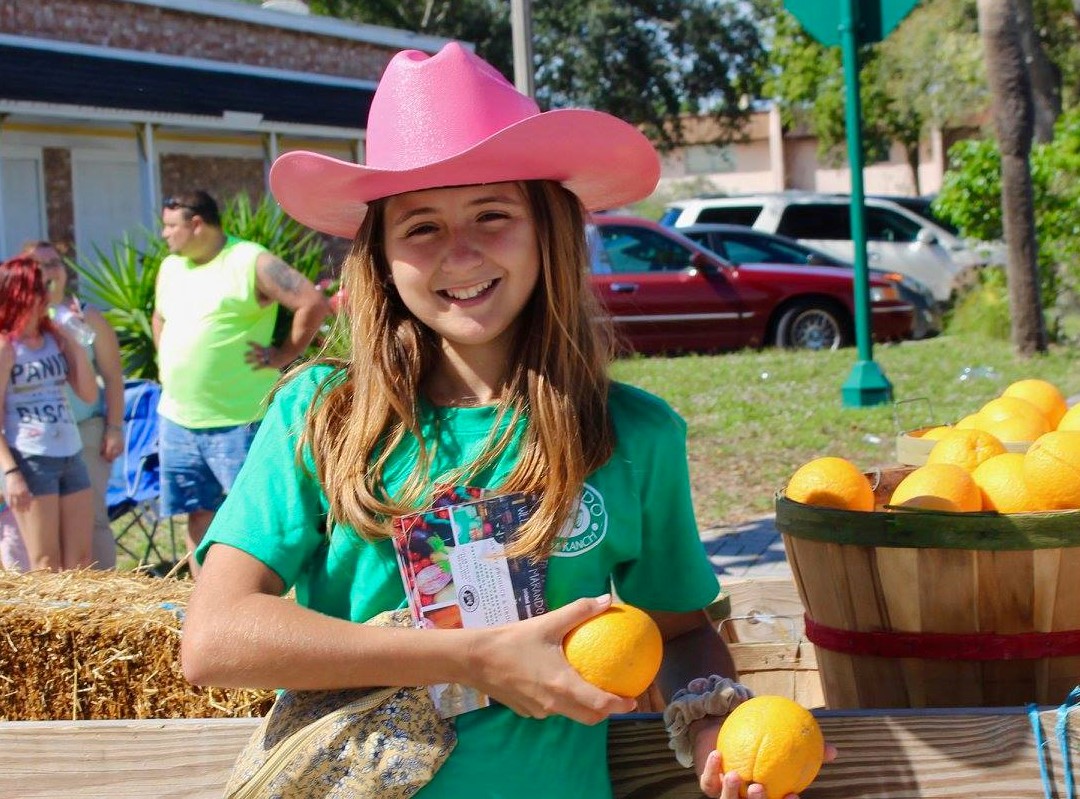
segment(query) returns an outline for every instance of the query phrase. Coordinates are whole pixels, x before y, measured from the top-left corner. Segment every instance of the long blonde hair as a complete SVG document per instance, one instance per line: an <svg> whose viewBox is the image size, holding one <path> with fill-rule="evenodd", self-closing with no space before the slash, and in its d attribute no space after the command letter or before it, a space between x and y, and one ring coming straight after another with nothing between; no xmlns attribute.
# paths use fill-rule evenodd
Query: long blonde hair
<svg viewBox="0 0 1080 799"><path fill-rule="evenodd" d="M454 476L474 474L498 458L511 441L516 420L526 419L520 457L499 492L536 492L540 503L511 548L511 555L546 557L560 529L576 510L585 477L610 459L615 444L607 403L612 339L588 280L589 264L584 227L584 212L576 196L553 181L527 181L522 183L536 227L542 275L522 314L513 351L521 356L509 366L500 394L497 424L483 455ZM338 319L348 325L352 348L348 361L321 359L345 370L345 380L328 378L308 413L300 447L310 446L318 477L329 499L331 523L344 522L370 541L391 535L390 518L415 511L431 499L430 453L421 436L418 418L421 386L439 356L439 337L414 317L392 288L382 242L385 200L371 203L342 268L342 281L348 310ZM382 477L391 452L410 435L419 442L420 456L400 495L390 497Z"/></svg>

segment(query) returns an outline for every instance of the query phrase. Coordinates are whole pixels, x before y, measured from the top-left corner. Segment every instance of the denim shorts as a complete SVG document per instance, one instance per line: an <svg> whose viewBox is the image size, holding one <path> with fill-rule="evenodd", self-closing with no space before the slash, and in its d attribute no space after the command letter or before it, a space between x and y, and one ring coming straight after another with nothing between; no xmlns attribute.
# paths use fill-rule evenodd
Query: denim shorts
<svg viewBox="0 0 1080 799"><path fill-rule="evenodd" d="M63 496L79 492L91 487L89 474L81 453L63 457L36 455L24 455L16 451L12 451L32 496L58 495Z"/></svg>
<svg viewBox="0 0 1080 799"><path fill-rule="evenodd" d="M161 515L168 516L199 510L216 511L224 500L242 466L258 427L258 422L234 426L197 429L186 428L159 416L159 449L161 492L160 497Z"/></svg>

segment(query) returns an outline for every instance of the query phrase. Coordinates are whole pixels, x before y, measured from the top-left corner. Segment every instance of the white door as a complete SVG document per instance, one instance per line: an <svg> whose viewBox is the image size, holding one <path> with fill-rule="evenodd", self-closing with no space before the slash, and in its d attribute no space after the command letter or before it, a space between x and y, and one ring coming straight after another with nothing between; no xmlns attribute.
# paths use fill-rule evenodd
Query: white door
<svg viewBox="0 0 1080 799"><path fill-rule="evenodd" d="M5 153L0 164L0 242L0 259L14 256L24 242L46 238L41 161L40 153L28 155Z"/></svg>
<svg viewBox="0 0 1080 799"><path fill-rule="evenodd" d="M114 247L127 232L135 241L143 238L141 199L138 163L134 154L73 151L72 158L75 241L79 263L86 266L98 265L99 261L95 247L108 259L112 259Z"/></svg>

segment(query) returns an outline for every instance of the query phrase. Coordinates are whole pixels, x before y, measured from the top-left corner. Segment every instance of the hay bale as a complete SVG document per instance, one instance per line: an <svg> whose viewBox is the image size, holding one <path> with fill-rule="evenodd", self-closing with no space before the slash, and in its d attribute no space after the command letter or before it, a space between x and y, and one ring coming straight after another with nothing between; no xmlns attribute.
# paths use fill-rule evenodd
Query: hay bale
<svg viewBox="0 0 1080 799"><path fill-rule="evenodd" d="M0 721L242 717L264 715L274 695L269 691L205 688L193 686L185 680L178 665L181 622L193 585L190 581L155 578L133 573L81 570L58 573L38 572L22 574L0 570Z"/></svg>

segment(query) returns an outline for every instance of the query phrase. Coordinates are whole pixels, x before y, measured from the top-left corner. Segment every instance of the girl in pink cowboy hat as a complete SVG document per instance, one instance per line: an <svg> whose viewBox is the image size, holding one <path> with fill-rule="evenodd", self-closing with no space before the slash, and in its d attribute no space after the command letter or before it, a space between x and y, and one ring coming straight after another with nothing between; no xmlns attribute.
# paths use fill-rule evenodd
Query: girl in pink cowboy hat
<svg viewBox="0 0 1080 799"><path fill-rule="evenodd" d="M730 657L702 610L717 597L718 583L700 542L691 504L684 421L661 399L608 378L609 341L587 279L586 213L632 203L651 194L659 177L658 155L638 130L608 114L578 109L542 112L487 63L454 42L433 56L409 50L392 58L373 98L367 128L367 163L359 166L309 152L287 152L269 174L272 193L291 216L318 231L353 239L342 273L351 357L300 366L282 380L236 484L195 556L204 564L187 612L182 651L185 674L196 684L296 689L453 683L491 697L493 704L454 716L457 745L419 797L609 797L605 719L634 709L636 700L608 693L583 680L562 655L561 642L570 629L610 607L612 587L623 601L650 611L668 642L657 687L673 700L666 715L680 762L695 764L705 794L735 799L741 786L737 774L722 775L714 748L720 715L747 693L719 676L686 682L705 673L734 674ZM393 540L396 520L433 506L450 488L461 496L524 494L536 498L535 509L508 543L508 555L545 576L546 612L508 625L405 630L358 624L407 603ZM450 556L459 610L467 611L478 586L457 585L465 566Z"/></svg>

